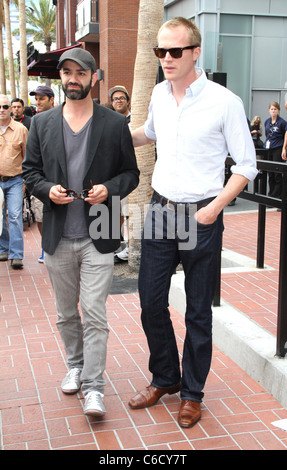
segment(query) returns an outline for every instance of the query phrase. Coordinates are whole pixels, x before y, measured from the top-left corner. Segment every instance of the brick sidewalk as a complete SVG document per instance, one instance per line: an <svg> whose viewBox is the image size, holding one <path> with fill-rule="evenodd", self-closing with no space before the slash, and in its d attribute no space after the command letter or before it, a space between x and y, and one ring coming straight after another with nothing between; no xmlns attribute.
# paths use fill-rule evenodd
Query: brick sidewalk
<svg viewBox="0 0 287 470"><path fill-rule="evenodd" d="M148 409L132 410L128 408L128 400L136 391L149 383L148 352L145 336L141 327L138 294L111 295L108 299L107 309L110 331L106 375L105 404L108 414L102 419L88 418L83 415L83 398L81 394L70 396L64 395L60 389L60 383L66 372L65 360L61 341L55 325L56 317L53 295L45 268L37 262L40 252L40 239L35 224L29 229L25 228L25 268L21 272L13 271L7 262L0 263L0 290L2 297L0 308L0 427L1 450L73 450L114 450L177 451L217 449L287 450L287 434L275 428L271 423L277 419L287 419L287 411L268 393L219 350L214 347L212 366L206 385L202 420L191 429L181 429L176 422L180 401L178 395L163 397L157 405ZM222 295L225 300L245 311L257 321L273 329L276 322L275 296L278 273L278 239L277 234L279 214L271 211L268 215L268 233L276 239L270 242L268 234L266 263L275 268L274 271L224 274L222 281ZM225 218L224 246L254 258L256 254L256 216L252 214L236 215L228 214ZM183 317L172 308L172 316L180 351L183 344L185 329ZM240 227L247 227L245 235L238 231Z"/></svg>
<svg viewBox="0 0 287 470"><path fill-rule="evenodd" d="M279 251L280 243L280 225L281 213L272 210L267 212L266 220L265 259L264 261L265 269L252 272L222 274L222 290L221 295L227 302L247 315L261 326L276 336L277 320L278 290ZM231 214L225 215L224 221L225 227L223 246L226 248L254 259L254 268L256 264L257 242L257 226L258 216L257 212L243 213Z"/></svg>

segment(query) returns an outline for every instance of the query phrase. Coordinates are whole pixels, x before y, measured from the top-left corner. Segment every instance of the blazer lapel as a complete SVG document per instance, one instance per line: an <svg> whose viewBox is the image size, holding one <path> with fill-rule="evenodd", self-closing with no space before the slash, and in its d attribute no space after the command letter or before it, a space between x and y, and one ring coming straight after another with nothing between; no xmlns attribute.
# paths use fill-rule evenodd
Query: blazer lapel
<svg viewBox="0 0 287 470"><path fill-rule="evenodd" d="M97 150L100 139L104 128L104 124L105 120L104 114L101 110L101 106L94 103L94 109L90 132L89 140L87 150L85 166L84 175L84 179L87 174L92 163Z"/></svg>
<svg viewBox="0 0 287 470"><path fill-rule="evenodd" d="M59 105L55 110L51 117L49 124L51 131L51 144L53 147L53 153L57 156L62 172L64 176L64 181L60 182L63 185L67 184L67 171L65 150L63 132L63 115L62 111L63 109L63 105Z"/></svg>

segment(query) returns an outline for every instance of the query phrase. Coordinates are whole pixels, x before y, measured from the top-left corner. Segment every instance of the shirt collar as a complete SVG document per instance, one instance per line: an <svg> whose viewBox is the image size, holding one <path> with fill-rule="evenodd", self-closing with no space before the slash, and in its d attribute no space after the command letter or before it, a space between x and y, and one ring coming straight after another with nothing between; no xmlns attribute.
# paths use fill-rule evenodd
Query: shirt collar
<svg viewBox="0 0 287 470"><path fill-rule="evenodd" d="M7 129L9 127L13 130L14 130L16 126L15 127L15 123L13 119L11 118L10 117L10 122L6 125L5 126L1 126L1 127L5 127Z"/></svg>
<svg viewBox="0 0 287 470"><path fill-rule="evenodd" d="M15 129L17 125L14 123L17 121L13 121L15 120L11 118L11 119L7 127L9 127L13 130L15 130Z"/></svg>
<svg viewBox="0 0 287 470"><path fill-rule="evenodd" d="M195 97L198 96L205 86L207 81L207 78L205 73L203 69L199 67L195 67L195 70L199 78L192 83L190 85L186 90L186 94L190 94ZM172 88L171 83L170 81L166 81L166 87L169 94L172 94Z"/></svg>
<svg viewBox="0 0 287 470"><path fill-rule="evenodd" d="M207 81L207 78L205 73L203 69L198 67L196 67L195 70L199 78L192 83L187 90L187 94L191 93L193 97L195 97L199 95L205 86Z"/></svg>

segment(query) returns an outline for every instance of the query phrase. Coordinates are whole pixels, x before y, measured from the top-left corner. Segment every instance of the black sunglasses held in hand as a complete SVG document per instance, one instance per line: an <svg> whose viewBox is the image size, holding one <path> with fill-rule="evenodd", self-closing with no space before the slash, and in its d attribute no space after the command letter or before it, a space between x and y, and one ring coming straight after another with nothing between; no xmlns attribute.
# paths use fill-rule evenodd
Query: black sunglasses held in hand
<svg viewBox="0 0 287 470"><path fill-rule="evenodd" d="M71 197L74 199L83 199L88 198L90 189L83 189L80 194L77 194L74 190L70 189L67 189L66 191L66 195L67 197ZM92 180L90 180L91 188L93 188L93 185Z"/></svg>
<svg viewBox="0 0 287 470"><path fill-rule="evenodd" d="M88 197L89 189L86 189L82 190L80 194L77 194L74 190L70 189L67 189L66 192L66 196L68 197L72 197L74 199L84 199Z"/></svg>
<svg viewBox="0 0 287 470"><path fill-rule="evenodd" d="M153 50L156 56L157 57L161 59L165 58L167 51L171 56L171 57L176 59L182 57L182 54L183 50L189 49L193 49L200 46L195 45L191 45L191 46L182 47L178 47L166 49L157 47L154 47Z"/></svg>

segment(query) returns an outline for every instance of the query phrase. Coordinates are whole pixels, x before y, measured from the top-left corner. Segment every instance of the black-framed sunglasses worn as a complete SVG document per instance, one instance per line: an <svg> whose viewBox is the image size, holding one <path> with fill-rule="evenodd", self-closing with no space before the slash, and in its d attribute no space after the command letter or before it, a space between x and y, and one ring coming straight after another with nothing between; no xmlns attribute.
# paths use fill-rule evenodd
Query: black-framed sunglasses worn
<svg viewBox="0 0 287 470"><path fill-rule="evenodd" d="M3 108L4 110L8 110L10 106L8 105L0 105L0 109Z"/></svg>
<svg viewBox="0 0 287 470"><path fill-rule="evenodd" d="M182 47L178 47L166 49L157 47L154 47L153 50L157 58L161 59L165 58L167 51L171 56L173 58L181 58L183 50L189 49L193 49L200 46L194 45L189 45L191 46Z"/></svg>

